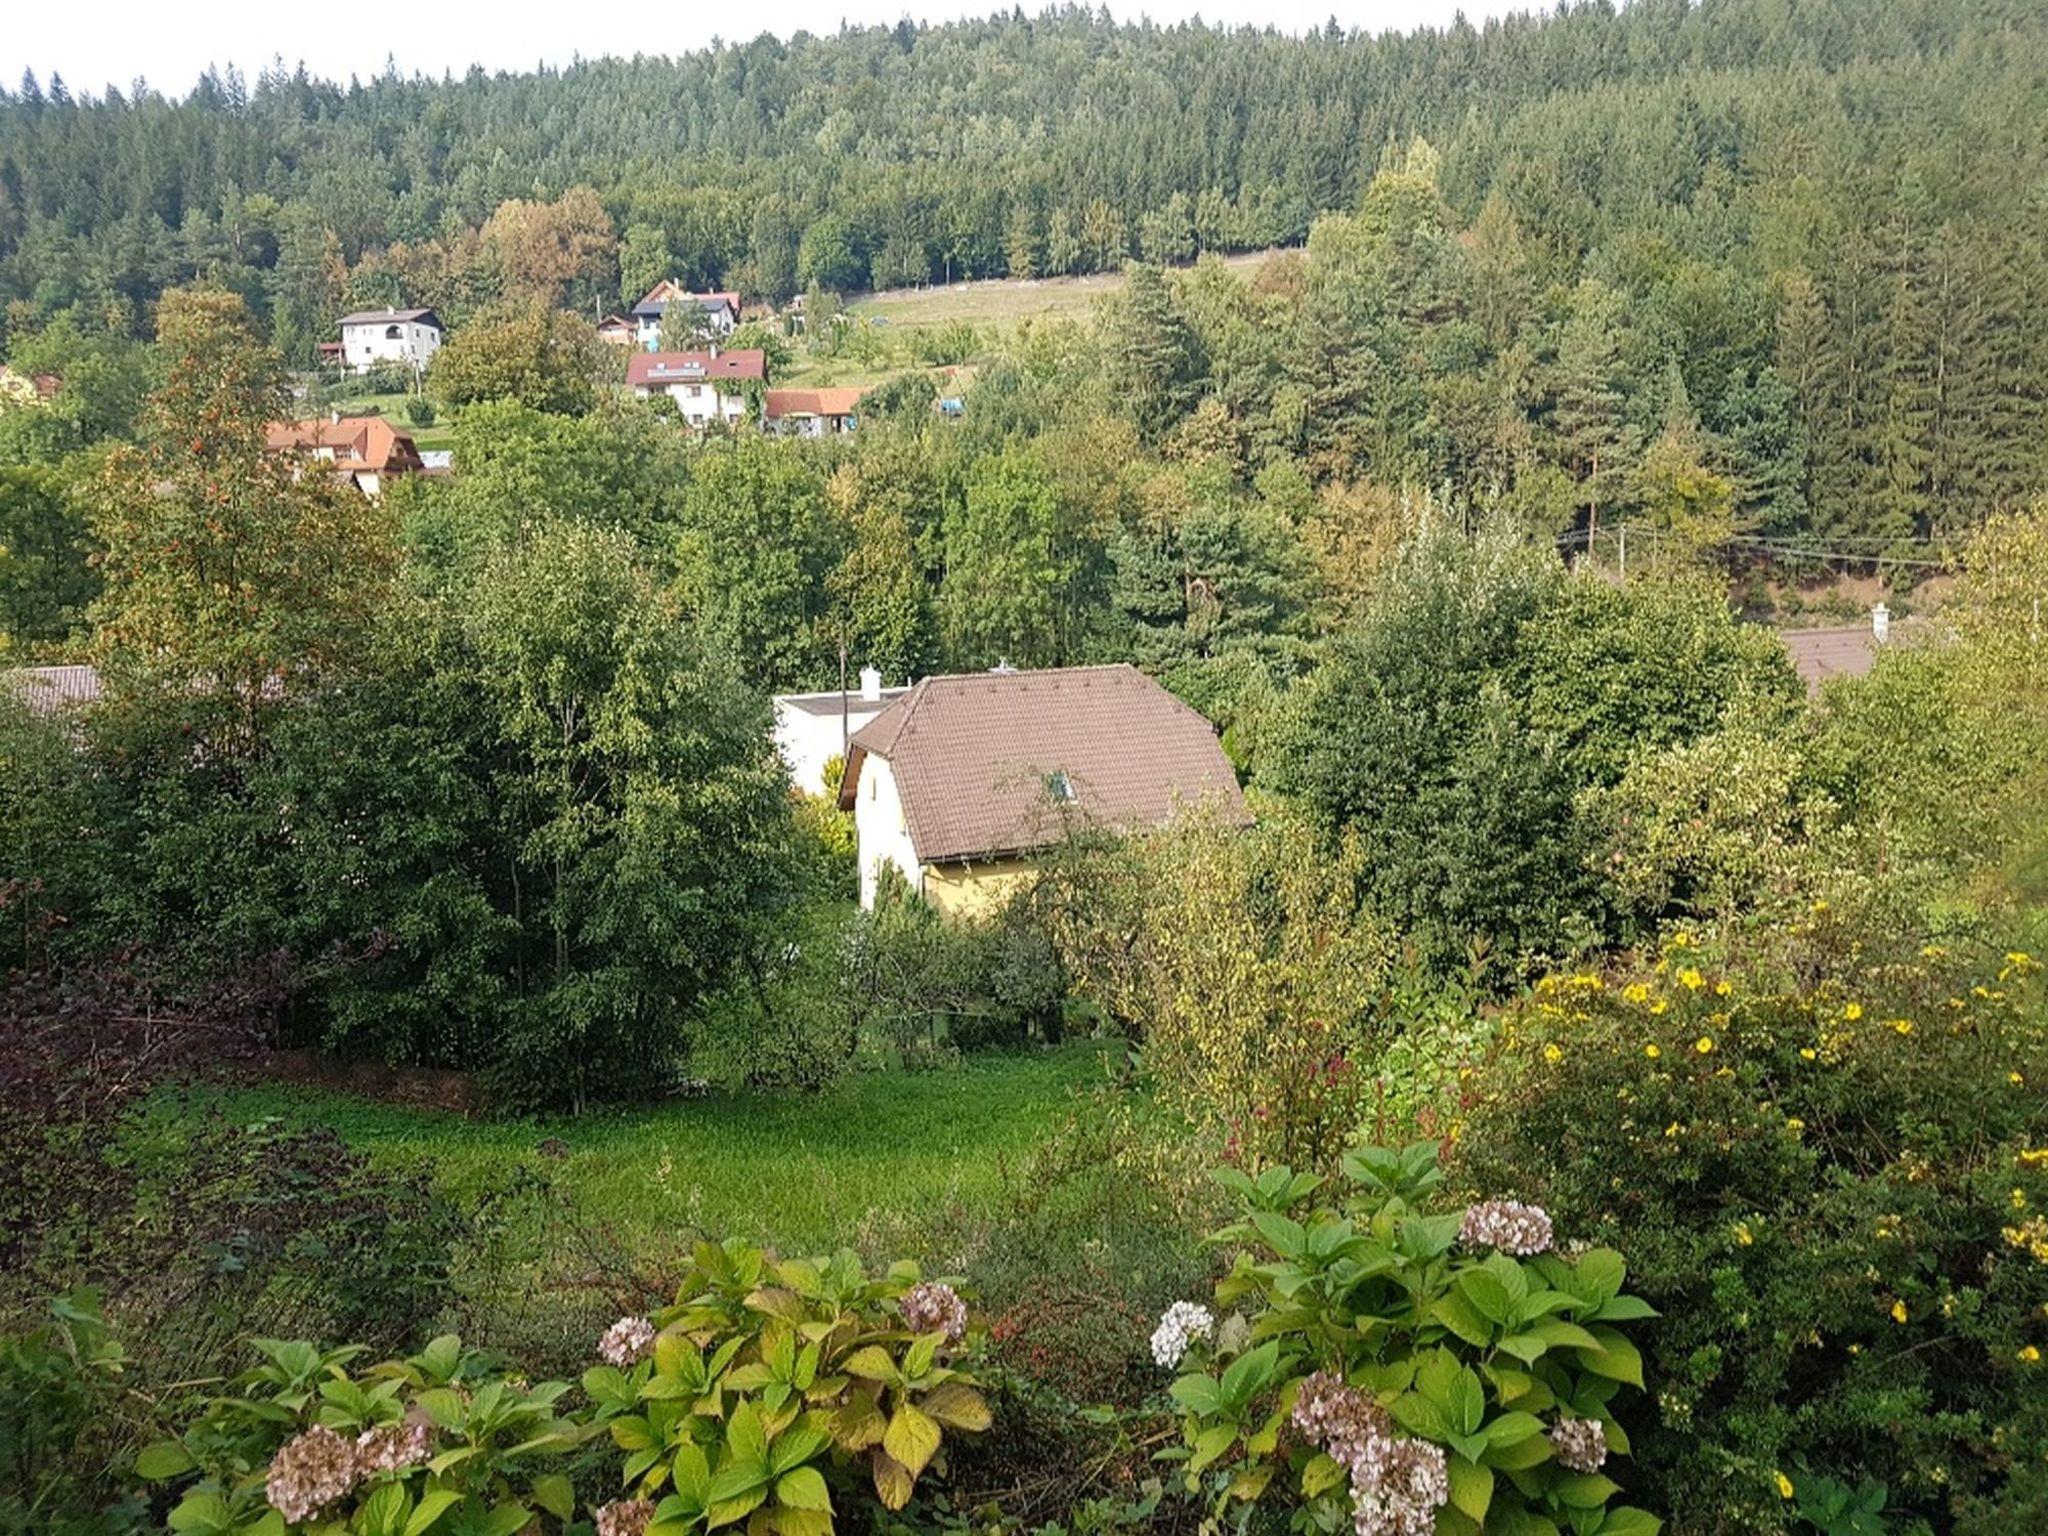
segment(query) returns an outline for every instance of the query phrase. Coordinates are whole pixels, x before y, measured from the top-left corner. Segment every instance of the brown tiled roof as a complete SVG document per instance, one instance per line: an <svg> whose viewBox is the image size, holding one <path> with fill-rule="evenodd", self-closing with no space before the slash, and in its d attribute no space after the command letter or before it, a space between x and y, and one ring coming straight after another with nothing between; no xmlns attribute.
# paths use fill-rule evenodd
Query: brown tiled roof
<svg viewBox="0 0 2048 1536"><path fill-rule="evenodd" d="M273 453L292 451L311 453L324 449L332 452L337 473L362 471L389 474L421 470L423 462L411 436L394 428L381 417L346 417L270 423L266 428L266 448Z"/></svg>
<svg viewBox="0 0 2048 1536"><path fill-rule="evenodd" d="M823 417L852 416L866 391L860 388L841 387L810 389L772 389L765 392L763 418L773 421L788 415L807 415Z"/></svg>
<svg viewBox="0 0 2048 1536"><path fill-rule="evenodd" d="M715 378L765 379L765 355L760 349L721 350L714 355L708 351L634 353L628 364L627 383L633 387L656 387Z"/></svg>
<svg viewBox="0 0 2048 1536"><path fill-rule="evenodd" d="M1049 792L1053 774L1062 775L1073 796L1066 810L1099 827L1125 831L1164 824L1179 807L1211 802L1232 821L1250 821L1233 772L1209 721L1132 667L1114 666L930 677L855 734L841 790L841 808L854 807L862 764L870 754L890 763L913 847L924 864L1007 856L1043 847L1059 837L1062 813Z"/></svg>
<svg viewBox="0 0 2048 1536"><path fill-rule="evenodd" d="M1835 676L1862 677L1874 667L1878 644L1870 624L1859 625L1780 631L1780 637L1799 675L1811 692L1817 692L1824 681Z"/></svg>

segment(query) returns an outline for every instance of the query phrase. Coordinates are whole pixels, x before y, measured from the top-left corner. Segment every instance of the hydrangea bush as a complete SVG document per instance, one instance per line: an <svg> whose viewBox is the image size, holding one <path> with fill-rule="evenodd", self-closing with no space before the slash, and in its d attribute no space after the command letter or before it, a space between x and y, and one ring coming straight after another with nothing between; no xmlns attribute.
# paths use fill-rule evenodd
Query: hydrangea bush
<svg viewBox="0 0 2048 1536"><path fill-rule="evenodd" d="M684 1536L746 1521L755 1536L829 1536L843 1502L868 1488L892 1512L906 1506L922 1474L943 1459L947 1434L986 1430L991 1414L973 1379L953 1363L970 1333L967 1306L950 1284L925 1279L914 1263L901 1262L872 1278L850 1251L819 1260L782 1260L746 1243L698 1244L673 1306L652 1319L622 1318L602 1338L605 1363L584 1374L584 1387L624 1457L622 1496L599 1511L600 1532L613 1536Z"/></svg>
<svg viewBox="0 0 2048 1536"><path fill-rule="evenodd" d="M1441 1181L1431 1144L1395 1151L1373 1147L1348 1153L1333 1199L1321 1179L1276 1166L1255 1178L1231 1169L1217 1175L1243 1202L1246 1214L1212 1239L1238 1251L1215 1295L1216 1313L1184 1301L1168 1311L1154 1340L1155 1357L1182 1370L1170 1393L1184 1413L1179 1458L1188 1490L1208 1497L1224 1518L1247 1505L1286 1504L1303 1516L1296 1528L1371 1536L1465 1536L1482 1530L1524 1536L1653 1536L1661 1522L1644 1510L1616 1502L1621 1488L1605 1469L1630 1446L1608 1405L1624 1385L1642 1387L1640 1352L1618 1325L1654 1316L1647 1304L1623 1292L1624 1262L1614 1251L1593 1248L1570 1260L1553 1249L1551 1222L1542 1210L1501 1200L1441 1213L1430 1208Z"/></svg>
<svg viewBox="0 0 2048 1536"><path fill-rule="evenodd" d="M283 1536L289 1531L381 1536L501 1536L537 1529L542 1515L564 1523L574 1514L575 1497L561 1458L588 1438L585 1425L556 1409L568 1383L528 1384L497 1373L452 1335L438 1338L416 1355L353 1372L359 1346L327 1350L299 1341L255 1341L263 1362L237 1379L179 1438L151 1445L138 1457L137 1471L149 1480L186 1482L167 1523L176 1536Z"/></svg>

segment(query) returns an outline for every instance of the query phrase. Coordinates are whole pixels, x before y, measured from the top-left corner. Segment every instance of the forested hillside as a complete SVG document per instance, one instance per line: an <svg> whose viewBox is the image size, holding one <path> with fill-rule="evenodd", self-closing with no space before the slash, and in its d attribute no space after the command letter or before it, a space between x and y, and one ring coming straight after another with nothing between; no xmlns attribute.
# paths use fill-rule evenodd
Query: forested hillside
<svg viewBox="0 0 2048 1536"><path fill-rule="evenodd" d="M973 276L1074 272L1302 241L1319 213L1357 209L1389 165L1435 186L1428 206L1393 210L1402 257L1244 341L1262 369L1298 379L1313 432L1330 432L1329 391L1371 428L1326 446L1344 472L1534 501L1583 524L1597 519L1671 420L1697 427L1732 478L1751 528L1865 548L1959 530L2023 501L2041 479L2048 334L2028 309L2048 275L2048 14L2022 0L1733 0L1696 6L1660 1L1381 38L1115 26L1081 9L933 28L870 29L510 76L331 84L306 73L204 79L191 94L75 99L54 79L0 95L0 289L15 333L71 308L89 323L146 332L157 292L199 278L238 288L287 356L305 363L344 307L375 302L431 303L456 324L489 300L525 289L590 314L668 274L778 302L804 286L844 291ZM1186 405L1217 393L1190 376Z"/></svg>

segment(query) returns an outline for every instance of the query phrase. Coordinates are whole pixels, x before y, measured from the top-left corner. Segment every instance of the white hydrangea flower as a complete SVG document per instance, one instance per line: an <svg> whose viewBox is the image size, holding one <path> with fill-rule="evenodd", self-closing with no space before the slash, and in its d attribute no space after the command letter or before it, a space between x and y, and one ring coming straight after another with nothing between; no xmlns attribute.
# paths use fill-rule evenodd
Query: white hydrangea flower
<svg viewBox="0 0 2048 1536"><path fill-rule="evenodd" d="M1149 1341L1153 1357L1163 1369L1177 1368L1191 1344L1197 1340L1205 1341L1213 1336L1215 1324L1213 1315L1205 1306L1189 1301L1176 1301L1166 1309Z"/></svg>

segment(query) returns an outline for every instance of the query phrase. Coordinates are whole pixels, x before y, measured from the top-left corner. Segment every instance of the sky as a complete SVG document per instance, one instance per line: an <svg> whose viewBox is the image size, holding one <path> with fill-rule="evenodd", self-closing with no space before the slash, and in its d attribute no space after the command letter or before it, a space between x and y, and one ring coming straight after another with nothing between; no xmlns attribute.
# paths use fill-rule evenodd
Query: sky
<svg viewBox="0 0 2048 1536"><path fill-rule="evenodd" d="M277 57L338 81L375 76L394 57L402 74L464 73L474 62L490 70L518 70L608 55L679 54L707 45L715 36L736 42L769 30L785 38L799 30L829 34L842 24L892 24L904 16L935 22L1011 8L988 0L781 0L772 6L722 5L690 0L678 5L629 6L558 0L423 0L375 5L284 0L100 0L74 8L60 0L6 0L0 31L0 77L11 89L30 68L44 84L59 74L73 94L101 94L110 83L125 92L138 77L165 94L184 95L208 65L236 66L251 80ZM1472 19L1535 7L1526 0L1350 0L1134 0L1110 6L1119 19L1143 13L1164 24L1198 16L1213 24L1274 26L1294 33L1323 25L1334 13L1341 26L1378 32L1448 24L1461 10ZM1024 0L1026 11L1035 14L1046 0Z"/></svg>

